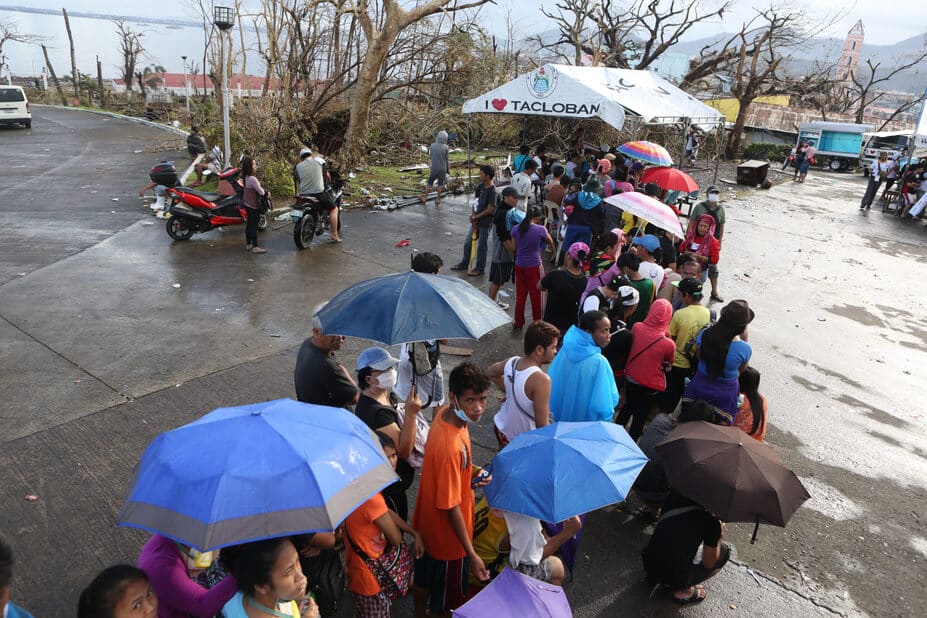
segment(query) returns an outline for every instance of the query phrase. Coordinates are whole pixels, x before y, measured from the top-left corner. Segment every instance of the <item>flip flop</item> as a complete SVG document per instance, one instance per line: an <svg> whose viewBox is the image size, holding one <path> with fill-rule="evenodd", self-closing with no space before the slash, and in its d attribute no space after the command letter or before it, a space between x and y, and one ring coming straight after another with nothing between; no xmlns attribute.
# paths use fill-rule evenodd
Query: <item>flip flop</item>
<svg viewBox="0 0 927 618"><path fill-rule="evenodd" d="M484 272L480 271L468 271L467 275L468 274L470 276L482 276Z"/></svg>
<svg viewBox="0 0 927 618"><path fill-rule="evenodd" d="M675 602L680 605L696 604L703 601L708 597L703 586L697 585L694 587L692 595L686 598L680 598L672 595ZM703 594L699 596L700 590Z"/></svg>
<svg viewBox="0 0 927 618"><path fill-rule="evenodd" d="M452 272L453 271L462 271L468 269L466 268L468 267L457 264L451 267Z"/></svg>

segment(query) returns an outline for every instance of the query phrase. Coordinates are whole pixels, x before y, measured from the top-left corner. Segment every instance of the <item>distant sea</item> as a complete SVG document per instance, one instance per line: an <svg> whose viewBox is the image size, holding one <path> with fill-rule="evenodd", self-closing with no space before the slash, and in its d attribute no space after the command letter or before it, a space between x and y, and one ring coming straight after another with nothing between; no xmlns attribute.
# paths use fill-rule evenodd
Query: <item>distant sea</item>
<svg viewBox="0 0 927 618"><path fill-rule="evenodd" d="M183 73L182 56L187 55L188 72L192 62L202 74L203 32L200 26L150 23L141 18L137 23L127 17L126 24L145 35L140 39L145 52L139 59L139 66L162 65L169 72ZM101 56L104 79L120 77L122 60L115 24L110 20L75 16L71 11L69 16L75 44L76 61L79 71L96 75L96 56ZM62 14L47 14L0 10L0 20L13 20L19 32L39 35L47 38L44 42L54 69L59 76L71 73L69 44ZM45 63L40 46L7 41L2 49L13 76L39 76ZM246 71L250 74L262 74L264 70L263 62L255 52L249 52ZM256 48L255 33L250 29L245 29L245 45ZM190 22L189 17L180 16L178 23ZM239 39L236 31L234 37L237 46Z"/></svg>

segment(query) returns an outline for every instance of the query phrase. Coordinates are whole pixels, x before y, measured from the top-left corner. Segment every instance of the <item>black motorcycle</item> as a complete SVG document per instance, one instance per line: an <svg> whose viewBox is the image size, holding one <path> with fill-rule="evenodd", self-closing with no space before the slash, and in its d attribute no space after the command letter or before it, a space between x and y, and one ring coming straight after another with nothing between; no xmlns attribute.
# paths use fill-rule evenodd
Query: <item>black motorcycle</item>
<svg viewBox="0 0 927 618"><path fill-rule="evenodd" d="M293 234L294 242L299 249L304 249L309 247L314 237L323 235L327 229L330 229L330 211L324 208L317 198L312 197L298 196L291 207L290 217L294 224ZM334 181L331 190L330 199L334 201L335 207L341 211L344 189L346 182L340 179ZM339 215L338 232L341 228Z"/></svg>

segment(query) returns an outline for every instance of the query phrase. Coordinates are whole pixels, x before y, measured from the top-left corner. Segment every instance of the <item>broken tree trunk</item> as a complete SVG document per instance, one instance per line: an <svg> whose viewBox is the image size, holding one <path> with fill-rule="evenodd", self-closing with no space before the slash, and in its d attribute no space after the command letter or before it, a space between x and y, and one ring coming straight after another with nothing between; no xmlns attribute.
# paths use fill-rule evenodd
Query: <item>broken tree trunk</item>
<svg viewBox="0 0 927 618"><path fill-rule="evenodd" d="M47 67L53 83L59 95L62 105L67 105L67 99L62 89L58 79L49 58L46 46L43 43L42 47Z"/></svg>
<svg viewBox="0 0 927 618"><path fill-rule="evenodd" d="M62 11L65 23L70 46L70 55L72 70L71 77L72 75L73 88L75 97L79 100L80 98L80 77L77 69L75 51L73 38L68 16L66 8L62 8Z"/></svg>

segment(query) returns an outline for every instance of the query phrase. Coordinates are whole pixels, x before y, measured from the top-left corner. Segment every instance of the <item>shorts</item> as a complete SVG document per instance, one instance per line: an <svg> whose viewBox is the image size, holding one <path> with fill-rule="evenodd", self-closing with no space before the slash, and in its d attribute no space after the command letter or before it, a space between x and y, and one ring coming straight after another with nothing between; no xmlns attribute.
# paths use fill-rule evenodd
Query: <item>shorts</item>
<svg viewBox="0 0 927 618"><path fill-rule="evenodd" d="M810 160L806 158L804 159L803 159L799 167L799 173L802 174L806 174L808 171L810 167Z"/></svg>
<svg viewBox="0 0 927 618"><path fill-rule="evenodd" d="M514 262L493 262L490 267L489 282L501 286L508 282L514 282Z"/></svg>
<svg viewBox="0 0 927 618"><path fill-rule="evenodd" d="M417 559L415 564L414 583L415 587L427 589L429 594L428 611L439 615L457 608L468 600L467 591L467 582L469 567L466 557L460 559L447 561L438 560L425 553L422 557Z"/></svg>
<svg viewBox="0 0 927 618"><path fill-rule="evenodd" d="M315 199L324 210L330 211L334 209L336 205L334 198L330 190L326 190L319 193L309 194L305 196Z"/></svg>
<svg viewBox="0 0 927 618"><path fill-rule="evenodd" d="M711 569L704 567L701 562L693 565L689 572L686 587L694 586L703 582L709 578L714 573L723 567L728 561L730 557L730 546L725 543L721 543L720 554L719 559Z"/></svg>
<svg viewBox="0 0 927 618"><path fill-rule="evenodd" d="M708 278L714 279L718 278L719 270L717 264L709 264L708 268L702 271L701 282L704 284Z"/></svg>
<svg viewBox="0 0 927 618"><path fill-rule="evenodd" d="M551 577L551 558L549 557L541 561L540 565L533 565L522 563L515 567L515 570L528 576L544 582L549 582Z"/></svg>
<svg viewBox="0 0 927 618"><path fill-rule="evenodd" d="M441 187L445 187L447 172L442 171L440 172L431 172L427 181L426 186L430 187L435 184Z"/></svg>
<svg viewBox="0 0 927 618"><path fill-rule="evenodd" d="M351 595L355 611L355 616L361 618L390 618L391 600L382 592L375 595L361 595L352 591Z"/></svg>

